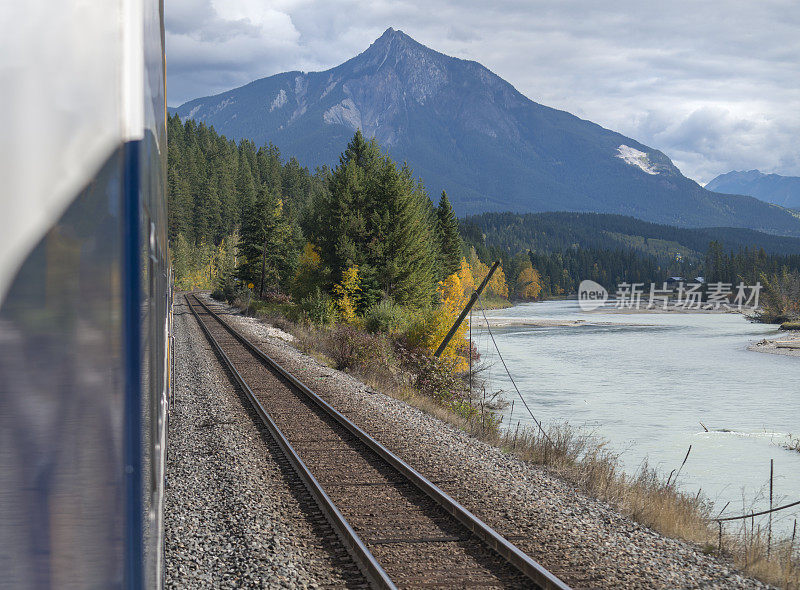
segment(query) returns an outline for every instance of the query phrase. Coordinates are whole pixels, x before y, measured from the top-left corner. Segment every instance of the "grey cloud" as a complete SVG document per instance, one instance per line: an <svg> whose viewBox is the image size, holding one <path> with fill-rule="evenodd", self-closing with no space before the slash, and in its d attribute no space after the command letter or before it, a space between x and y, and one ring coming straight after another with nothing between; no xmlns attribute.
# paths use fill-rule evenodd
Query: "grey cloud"
<svg viewBox="0 0 800 590"><path fill-rule="evenodd" d="M622 0L612 4L590 0L507 0L491 3L480 0L347 0L331 2L308 0L279 0L261 5L258 0L172 0L166 5L170 104L221 91L267 75L293 69L314 70L330 68L364 50L389 25L403 30L420 42L445 53L483 63L533 100L589 119L667 153L687 176L703 181L734 168L759 168L766 171L800 175L795 137L800 127L800 59L800 6L793 0L721 0L702 2L683 0L661 3ZM259 5L273 11L259 21ZM230 7L242 7L240 15Z"/></svg>

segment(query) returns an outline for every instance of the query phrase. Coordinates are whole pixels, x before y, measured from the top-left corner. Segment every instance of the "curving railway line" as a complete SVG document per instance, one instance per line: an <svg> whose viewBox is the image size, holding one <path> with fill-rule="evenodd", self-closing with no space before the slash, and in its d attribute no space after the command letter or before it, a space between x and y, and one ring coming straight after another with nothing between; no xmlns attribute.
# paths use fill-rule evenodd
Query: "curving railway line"
<svg viewBox="0 0 800 590"><path fill-rule="evenodd" d="M186 295L187 303L216 352L243 390L253 407L370 584L374 588L461 587L566 589L569 587L473 515L440 489L356 426L249 341L194 295Z"/></svg>

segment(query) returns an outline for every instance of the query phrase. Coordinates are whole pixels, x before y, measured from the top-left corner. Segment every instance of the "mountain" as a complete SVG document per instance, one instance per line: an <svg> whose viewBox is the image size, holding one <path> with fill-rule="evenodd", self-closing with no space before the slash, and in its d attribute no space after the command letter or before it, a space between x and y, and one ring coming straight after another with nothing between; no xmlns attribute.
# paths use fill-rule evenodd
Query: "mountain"
<svg viewBox="0 0 800 590"><path fill-rule="evenodd" d="M260 145L269 141L307 166L334 165L357 128L376 138L395 160L407 161L434 197L445 188L459 215L493 211L538 212L560 210L615 213L679 226L741 226L787 235L800 235L800 221L779 207L746 196L714 194L683 176L664 153L571 114L535 103L479 63L450 57L425 47L402 32L390 28L364 52L338 66L323 72L288 72L264 78L228 92L187 102L171 112L210 125L231 139L249 139Z"/></svg>
<svg viewBox="0 0 800 590"><path fill-rule="evenodd" d="M776 174L766 174L756 170L748 171L734 171L717 176L706 185L706 189L722 193L742 194L752 196L766 202L794 209L800 209L800 177L783 176Z"/></svg>

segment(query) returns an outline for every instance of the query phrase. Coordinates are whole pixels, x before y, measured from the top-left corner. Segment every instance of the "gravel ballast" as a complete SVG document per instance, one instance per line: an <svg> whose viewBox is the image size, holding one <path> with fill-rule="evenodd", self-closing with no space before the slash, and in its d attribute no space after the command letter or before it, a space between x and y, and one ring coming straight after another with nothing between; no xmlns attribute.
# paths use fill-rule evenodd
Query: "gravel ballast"
<svg viewBox="0 0 800 590"><path fill-rule="evenodd" d="M266 434L257 427L181 296L177 296L175 308L175 402L170 414L165 511L165 574L167 588L303 588L358 586L362 580L329 528Z"/></svg>
<svg viewBox="0 0 800 590"><path fill-rule="evenodd" d="M546 469L526 463L443 422L401 401L374 391L350 375L334 370L295 349L282 338L276 338L276 328L237 314L229 307L203 296L213 307L230 311L223 317L340 411L489 524L542 564L575 588L767 588L765 584L744 576L729 563L704 553L696 545L665 537L625 517L603 502L586 496L571 484L549 473Z"/></svg>

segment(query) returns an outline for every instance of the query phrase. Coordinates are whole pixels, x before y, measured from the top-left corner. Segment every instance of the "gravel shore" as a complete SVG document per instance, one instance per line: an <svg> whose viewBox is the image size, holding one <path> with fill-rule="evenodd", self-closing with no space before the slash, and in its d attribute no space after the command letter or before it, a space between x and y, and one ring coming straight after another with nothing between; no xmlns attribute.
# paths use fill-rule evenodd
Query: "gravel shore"
<svg viewBox="0 0 800 590"><path fill-rule="evenodd" d="M795 331L782 334L778 339L764 339L748 346L748 350L765 353L789 356L800 357L800 335ZM791 347L784 347L779 345L789 343Z"/></svg>
<svg viewBox="0 0 800 590"><path fill-rule="evenodd" d="M165 515L166 588L303 588L360 586L363 581L302 486L283 462L275 459L280 456L266 434L259 430L183 300L179 295L175 306L175 400L170 417Z"/></svg>
<svg viewBox="0 0 800 590"><path fill-rule="evenodd" d="M348 417L449 493L470 510L575 588L768 588L764 584L744 576L729 563L705 554L694 545L665 537L621 515L605 503L586 496L573 486L539 467L527 464L403 402L373 391L353 377L325 366L275 336L275 329L259 321L236 314L228 307L206 298L215 307L229 309L226 319Z"/></svg>

